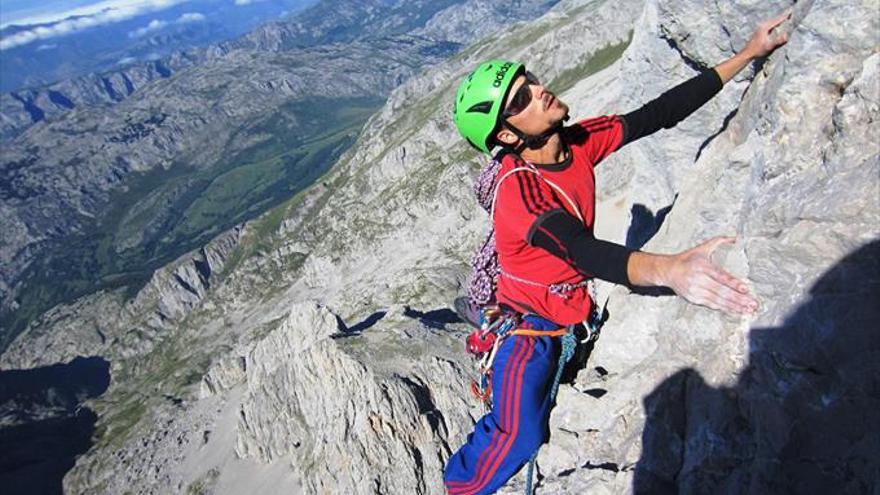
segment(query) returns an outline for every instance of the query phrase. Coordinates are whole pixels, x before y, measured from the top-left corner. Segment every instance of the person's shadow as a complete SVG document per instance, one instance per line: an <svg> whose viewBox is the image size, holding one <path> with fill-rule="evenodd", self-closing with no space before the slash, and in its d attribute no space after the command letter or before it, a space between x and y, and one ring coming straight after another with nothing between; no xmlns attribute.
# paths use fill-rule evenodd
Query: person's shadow
<svg viewBox="0 0 880 495"><path fill-rule="evenodd" d="M642 456L636 465L633 492L637 494L880 494L880 240L874 241L848 255L824 274L810 290L808 299L778 327L752 329L750 338L749 363L735 387L711 388L694 369L683 369L666 380L643 400L646 416Z"/></svg>

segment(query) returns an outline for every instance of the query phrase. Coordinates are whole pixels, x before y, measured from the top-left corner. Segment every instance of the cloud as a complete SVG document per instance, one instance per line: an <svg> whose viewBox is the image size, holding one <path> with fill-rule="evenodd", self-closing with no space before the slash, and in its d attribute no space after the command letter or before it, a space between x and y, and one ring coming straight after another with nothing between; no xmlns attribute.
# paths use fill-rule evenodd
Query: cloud
<svg viewBox="0 0 880 495"><path fill-rule="evenodd" d="M56 14L45 16L41 19L35 18L21 20L17 22L41 22L46 24L29 29L0 39L0 51L36 41L65 35L103 25L126 20L148 13L165 9L190 0L107 0L102 2Z"/></svg>
<svg viewBox="0 0 880 495"><path fill-rule="evenodd" d="M254 4L260 2L264 2L268 0L234 0L234 5L239 6L245 6Z"/></svg>
<svg viewBox="0 0 880 495"><path fill-rule="evenodd" d="M180 24L188 23L205 21L206 17L200 13L185 13L178 18L176 22Z"/></svg>
<svg viewBox="0 0 880 495"><path fill-rule="evenodd" d="M163 28L169 24L167 22L156 19L153 19L147 26L140 28L128 33L129 37L132 38L140 37L152 32L157 31Z"/></svg>
<svg viewBox="0 0 880 495"><path fill-rule="evenodd" d="M37 51L41 51L50 50L57 48L58 44L43 44L39 46L38 45Z"/></svg>
<svg viewBox="0 0 880 495"><path fill-rule="evenodd" d="M206 19L204 15L200 13L186 13L182 15L172 23L156 19L152 20L148 25L128 33L129 38L134 38L141 37L145 35L162 29L172 24L184 24L204 21Z"/></svg>

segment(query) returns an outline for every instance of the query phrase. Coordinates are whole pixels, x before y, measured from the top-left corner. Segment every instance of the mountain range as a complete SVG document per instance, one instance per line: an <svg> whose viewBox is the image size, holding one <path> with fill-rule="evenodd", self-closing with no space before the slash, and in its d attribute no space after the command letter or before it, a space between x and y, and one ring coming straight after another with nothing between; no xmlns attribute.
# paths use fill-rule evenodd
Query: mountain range
<svg viewBox="0 0 880 495"><path fill-rule="evenodd" d="M0 92L7 93L49 86L60 81L164 58L175 52L205 46L241 36L267 21L295 13L315 2L296 0L254 1L212 0L178 0L162 2L102 2L55 14L21 17L7 4L0 30L0 48L4 62L0 68ZM41 6L50 9L66 2Z"/></svg>
<svg viewBox="0 0 880 495"><path fill-rule="evenodd" d="M553 2L483 3L473 11L480 24L465 24L444 11L463 7L460 2L349 2L319 3L286 21L267 24L239 39L123 70L61 82L25 98L21 93L2 96L7 103L14 101L18 110L2 114L4 122L22 122L24 114L43 115L4 141L0 173L0 228L5 232L0 259L0 348L35 318L53 306L101 289L125 287L133 294L148 280L152 271L236 224L252 218L292 196L320 176L351 143L367 117L381 105L389 91L418 70L452 55L481 29L548 8ZM51 102L37 110L21 103L26 98L30 106Z"/></svg>

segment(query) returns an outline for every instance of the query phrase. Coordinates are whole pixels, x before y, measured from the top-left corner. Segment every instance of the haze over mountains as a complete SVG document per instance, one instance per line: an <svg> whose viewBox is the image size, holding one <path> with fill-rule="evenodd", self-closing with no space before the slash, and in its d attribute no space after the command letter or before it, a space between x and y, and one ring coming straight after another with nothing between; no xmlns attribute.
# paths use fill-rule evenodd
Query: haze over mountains
<svg viewBox="0 0 880 495"><path fill-rule="evenodd" d="M154 2L89 2L97 7L56 2L44 4L40 15L33 14L34 5L16 8L16 3L4 0L0 15L0 92L7 93L27 87L42 86L92 72L101 72L138 62L161 59L176 51L182 51L237 37L264 22L286 16L312 4L314 0L237 1L233 0L194 0Z"/></svg>

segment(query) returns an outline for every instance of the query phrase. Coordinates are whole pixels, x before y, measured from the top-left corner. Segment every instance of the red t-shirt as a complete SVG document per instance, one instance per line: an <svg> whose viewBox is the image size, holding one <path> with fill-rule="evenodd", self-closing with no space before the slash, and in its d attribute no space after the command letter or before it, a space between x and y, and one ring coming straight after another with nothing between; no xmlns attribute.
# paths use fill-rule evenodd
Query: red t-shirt
<svg viewBox="0 0 880 495"><path fill-rule="evenodd" d="M504 303L523 313L534 313L562 325L581 323L589 314L591 307L589 292L586 287L576 288L563 296L551 293L547 285L564 283L576 284L585 280L585 275L566 262L543 249L530 245L529 240L540 219L549 212L562 209L578 218L568 201L545 180L530 171L517 171L498 184L494 215L494 225L499 263L502 271L498 281L496 296L499 302ZM620 147L624 135L622 120L617 116L606 116L584 120L562 130L562 139L571 149L570 157L562 163L554 165L534 165L541 175L562 189L575 205L587 228L593 229L595 209L595 183L594 166ZM498 180L515 168L529 166L513 153L503 157Z"/></svg>

